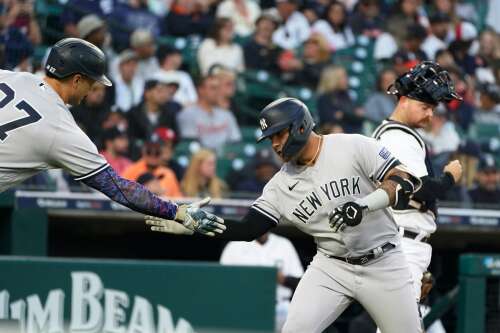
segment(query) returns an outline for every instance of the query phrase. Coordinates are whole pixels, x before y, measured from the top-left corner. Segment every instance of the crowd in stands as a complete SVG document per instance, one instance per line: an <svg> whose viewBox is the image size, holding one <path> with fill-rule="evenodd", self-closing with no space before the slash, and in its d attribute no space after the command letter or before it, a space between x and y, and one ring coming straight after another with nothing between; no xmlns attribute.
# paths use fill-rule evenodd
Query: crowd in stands
<svg viewBox="0 0 500 333"><path fill-rule="evenodd" d="M108 58L108 73L114 84L109 88L96 84L82 104L71 108L75 120L96 144L110 163L121 175L140 182L157 193L171 197L192 196L233 197L235 192L244 192L253 198L279 168L279 162L266 146L254 146L258 110L275 98L286 94L307 100L321 133L362 133L368 135L375 125L389 116L395 105L394 97L385 93L394 79L422 60L434 60L448 70L463 101L437 106L431 125L420 132L427 143L435 170L440 170L452 158L460 158L466 171L463 182L445 199L465 203L500 203L500 187L500 1L487 0L122 0L0 0L0 68L43 75L43 58L51 44L63 37L79 37L91 42L103 50ZM29 181L31 185L52 186L58 190L76 186L68 177L50 173Z"/></svg>

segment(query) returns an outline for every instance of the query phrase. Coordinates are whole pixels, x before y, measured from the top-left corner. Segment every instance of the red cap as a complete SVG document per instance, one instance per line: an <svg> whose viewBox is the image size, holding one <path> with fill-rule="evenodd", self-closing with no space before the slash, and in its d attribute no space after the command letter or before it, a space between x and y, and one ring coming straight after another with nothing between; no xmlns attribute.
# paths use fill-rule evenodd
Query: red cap
<svg viewBox="0 0 500 333"><path fill-rule="evenodd" d="M158 137L160 139L163 141L175 141L176 137L176 136L175 132L171 129L166 127L158 127L154 132Z"/></svg>

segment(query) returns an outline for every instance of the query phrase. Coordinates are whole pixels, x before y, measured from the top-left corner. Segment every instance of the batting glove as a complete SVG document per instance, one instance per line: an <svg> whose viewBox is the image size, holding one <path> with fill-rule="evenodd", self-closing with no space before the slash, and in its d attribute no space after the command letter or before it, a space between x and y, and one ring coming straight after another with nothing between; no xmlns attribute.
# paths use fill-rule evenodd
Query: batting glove
<svg viewBox="0 0 500 333"><path fill-rule="evenodd" d="M192 234L196 232L209 236L215 236L216 233L221 234L226 230L223 219L215 215L200 209L211 201L210 197L207 197L202 200L191 204L183 204L178 207L174 221L150 216L145 216L145 223L151 226L151 231L163 232L177 234ZM180 224L182 225L177 226L173 223Z"/></svg>
<svg viewBox="0 0 500 333"><path fill-rule="evenodd" d="M363 217L363 212L368 206L362 206L354 202L348 202L343 205L336 208L334 211L329 214L329 222L330 226L334 232L343 231L346 226L354 226L358 225L361 221Z"/></svg>

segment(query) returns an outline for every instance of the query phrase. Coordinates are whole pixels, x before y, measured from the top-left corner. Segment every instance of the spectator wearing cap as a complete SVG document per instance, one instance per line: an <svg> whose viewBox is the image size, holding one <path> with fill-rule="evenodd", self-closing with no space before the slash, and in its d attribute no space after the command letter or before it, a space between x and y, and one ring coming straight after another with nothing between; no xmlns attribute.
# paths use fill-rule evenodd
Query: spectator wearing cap
<svg viewBox="0 0 500 333"><path fill-rule="evenodd" d="M117 58L118 66L118 70L113 79L113 85L115 92L115 106L121 111L126 113L141 102L143 94L144 82L137 74L138 59L136 53L128 49L123 51Z"/></svg>
<svg viewBox="0 0 500 333"><path fill-rule="evenodd" d="M164 188L162 187L161 180L152 173L150 172L146 172L138 177L137 182L142 185L144 186L150 191L155 194L159 196L164 196Z"/></svg>
<svg viewBox="0 0 500 333"><path fill-rule="evenodd" d="M426 54L429 59L434 60L437 50L447 49L448 46L447 37L448 36L451 24L451 18L445 13L437 12L429 17L430 25L430 32L424 41L421 47Z"/></svg>
<svg viewBox="0 0 500 333"><path fill-rule="evenodd" d="M325 11L323 19L316 21L312 27L312 31L321 34L328 42L330 49L332 52L352 46L355 42L355 38L348 21L348 13L344 4L338 1L333 1L328 6Z"/></svg>
<svg viewBox="0 0 500 333"><path fill-rule="evenodd" d="M164 73L158 73L154 77L146 81L144 88L143 101L138 105L130 110L127 115L129 126L129 134L133 144L132 149L134 154L137 147L141 146L141 142L149 138L158 127L165 127L174 129L176 132L176 114L181 110L181 106L172 100L178 85L177 81L170 76Z"/></svg>
<svg viewBox="0 0 500 333"><path fill-rule="evenodd" d="M167 35L179 37L185 37L193 35L204 36L206 35L213 23L213 17L209 12L209 8L202 1L182 0L175 0L171 6L169 12L162 22L162 35Z"/></svg>
<svg viewBox="0 0 500 333"><path fill-rule="evenodd" d="M76 122L92 140L96 145L100 145L102 132L101 128L101 124L107 115L111 112L109 103L106 98L107 91L105 86L100 83L95 83L82 103L78 105L71 107L70 110Z"/></svg>
<svg viewBox="0 0 500 333"><path fill-rule="evenodd" d="M120 175L122 175L125 169L129 167L133 163L127 156L129 146L129 142L128 137L126 132L121 130L116 127L112 127L103 131L102 136L102 145L103 149L99 153L104 156L112 168Z"/></svg>
<svg viewBox="0 0 500 333"><path fill-rule="evenodd" d="M469 195L473 203L478 204L487 204L498 205L500 202L499 173L497 164L493 156L485 153L480 159L476 176L476 187L469 191Z"/></svg>
<svg viewBox="0 0 500 333"><path fill-rule="evenodd" d="M86 40L100 48L103 49L104 44L107 36L107 29L104 21L98 16L94 14L90 14L85 16L78 22L77 26L77 30L80 38Z"/></svg>
<svg viewBox="0 0 500 333"><path fill-rule="evenodd" d="M197 58L198 64L203 75L207 74L212 66L217 65L222 65L238 72L243 71L245 67L242 48L237 44L233 42L234 32L234 24L229 18L217 18L209 35L201 44L197 53Z"/></svg>
<svg viewBox="0 0 500 333"><path fill-rule="evenodd" d="M183 59L180 50L167 46L163 46L158 50L157 55L158 61L161 69L176 76L180 86L174 96L175 101L185 106L197 102L197 95L195 86L191 77L187 72L181 70Z"/></svg>
<svg viewBox="0 0 500 333"><path fill-rule="evenodd" d="M360 0L357 5L350 20L350 25L355 35L362 35L374 38L378 37L384 29L385 19L382 13L380 6L380 0Z"/></svg>
<svg viewBox="0 0 500 333"><path fill-rule="evenodd" d="M161 161L162 165L171 169L179 180L183 178L185 168L176 161L173 157L174 153L174 149L177 137L175 133L172 129L164 127L160 127L155 130L154 135L157 135L162 142L161 149Z"/></svg>
<svg viewBox="0 0 500 333"><path fill-rule="evenodd" d="M156 50L156 43L152 33L150 31L142 29L138 29L133 32L130 38L130 44L131 48L137 56L138 61L137 74L139 78L145 81L160 69L158 61L155 56Z"/></svg>
<svg viewBox="0 0 500 333"><path fill-rule="evenodd" d="M375 123L379 123L390 116L394 110L396 103L394 96L387 94L387 89L397 78L396 72L393 69L389 68L380 72L377 79L376 89L367 99L364 105L364 108L366 113L366 117Z"/></svg>
<svg viewBox="0 0 500 333"><path fill-rule="evenodd" d="M262 191L264 187L279 169L279 166L270 150L265 149L258 152L254 159L245 170L246 177L242 176L235 185L234 190L242 193L243 196L250 198L257 198Z"/></svg>
<svg viewBox="0 0 500 333"><path fill-rule="evenodd" d="M276 73L279 72L278 59L282 49L273 43L272 38L274 32L277 28L279 24L279 19L275 16L267 12L257 18L255 31L252 37L244 46L244 57L246 68L253 69L263 70Z"/></svg>
<svg viewBox="0 0 500 333"><path fill-rule="evenodd" d="M161 158L161 146L163 145L163 141L157 135L153 134L150 138L147 139L142 148L141 153L141 158L136 162L129 166L123 173L123 177L130 180L137 181L140 176L148 172L151 173L160 180L162 189L166 197L181 197L183 196L177 179L174 172L170 169L162 165Z"/></svg>
<svg viewBox="0 0 500 333"><path fill-rule="evenodd" d="M298 9L298 0L276 0L276 7L281 19L281 24L273 35L273 42L280 47L287 50L292 50L297 48L310 36L310 28L309 23L306 18Z"/></svg>
<svg viewBox="0 0 500 333"><path fill-rule="evenodd" d="M211 149L218 150L222 149L224 145L233 142L237 142L241 140L241 133L236 120L233 114L227 110L218 107L219 99L217 95L220 89L220 84L218 78L213 75L202 77L197 83L198 93L199 98L197 104L184 108L177 116L177 127L182 139L194 139L199 140L202 145Z"/></svg>
<svg viewBox="0 0 500 333"><path fill-rule="evenodd" d="M217 6L216 17L226 17L231 19L234 25L236 35L243 37L249 36L254 31L256 19L260 16L260 7L255 1L249 0L224 0Z"/></svg>
<svg viewBox="0 0 500 333"><path fill-rule="evenodd" d="M480 89L479 106L477 111L475 115L475 122L479 124L496 124L500 125L500 87L495 84L484 84Z"/></svg>
<svg viewBox="0 0 500 333"><path fill-rule="evenodd" d="M64 28L65 35L69 37L79 37L79 34L77 24L84 15L94 14L100 17L105 17L113 11L115 2L107 0L96 0L92 1L86 0L69 0L63 8L64 8L61 18L61 22Z"/></svg>
<svg viewBox="0 0 500 333"><path fill-rule="evenodd" d="M17 67L28 68L30 67L30 58L33 53L33 46L29 39L21 30L11 24L16 18L13 7L8 7L7 4L0 3L0 68L13 70Z"/></svg>
<svg viewBox="0 0 500 333"><path fill-rule="evenodd" d="M181 183L181 187L184 194L188 197L202 197L209 196L213 198L223 198L227 192L227 186L223 180L216 176L217 161L215 153L208 149L200 149L190 157L191 159Z"/></svg>
<svg viewBox="0 0 500 333"><path fill-rule="evenodd" d="M415 59L419 62L427 59L427 55L421 48L423 42L427 36L427 31L424 27L419 24L409 25L407 29L403 44L402 50L407 53L409 58Z"/></svg>

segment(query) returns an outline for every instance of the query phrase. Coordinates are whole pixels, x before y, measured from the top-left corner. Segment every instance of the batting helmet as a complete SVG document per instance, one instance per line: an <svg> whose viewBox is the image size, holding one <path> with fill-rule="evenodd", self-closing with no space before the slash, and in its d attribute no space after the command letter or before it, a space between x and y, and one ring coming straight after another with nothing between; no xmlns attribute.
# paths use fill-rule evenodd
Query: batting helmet
<svg viewBox="0 0 500 333"><path fill-rule="evenodd" d="M111 81L105 76L106 68L106 61L104 53L96 46L84 40L77 38L66 38L57 42L52 48L48 56L45 67L46 73L59 79L65 78L74 74L80 74L99 82L107 86L112 86Z"/></svg>
<svg viewBox="0 0 500 333"><path fill-rule="evenodd" d="M260 112L259 119L262 135L258 138L257 143L277 133L286 128L289 128L289 136L282 150L283 157L287 158L291 158L299 152L304 146L315 124L311 115L306 105L299 100L294 98L281 98L269 104Z"/></svg>
<svg viewBox="0 0 500 333"><path fill-rule="evenodd" d="M424 61L414 67L408 72L398 77L394 83L387 88L387 93L399 96L404 96L430 104L436 105L440 102L448 102L454 99L461 100L463 99L455 92L455 88L453 82L450 77L448 72L435 62L429 61Z"/></svg>

